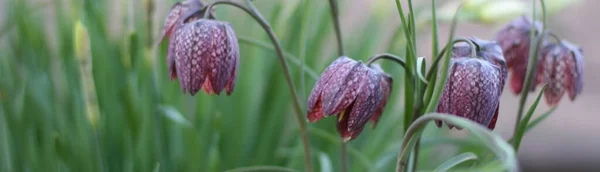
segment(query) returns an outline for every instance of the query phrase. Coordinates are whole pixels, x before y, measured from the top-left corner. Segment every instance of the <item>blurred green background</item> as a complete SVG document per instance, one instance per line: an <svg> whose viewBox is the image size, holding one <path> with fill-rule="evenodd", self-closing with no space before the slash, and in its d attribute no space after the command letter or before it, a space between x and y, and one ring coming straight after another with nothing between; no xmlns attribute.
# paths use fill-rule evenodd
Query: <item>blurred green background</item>
<svg viewBox="0 0 600 172"><path fill-rule="evenodd" d="M254 20L241 11L227 6L217 6L217 19L232 23L239 38L241 61L235 90L231 96L210 96L201 92L195 96L183 95L177 80L170 81L165 58L166 42L155 48L165 16L176 0L0 0L0 106L0 171L223 171L241 167L264 165L282 166L300 170L304 169L302 148L289 94L277 58L265 33ZM599 53L593 36L600 25L595 19L598 1L547 0L551 14L550 27L563 37L584 47L586 56L585 87L583 94L574 104L564 100L553 116L526 136L519 156L524 170L599 169L600 141L596 101L600 97L598 75L591 67L600 63L592 54ZM256 6L270 22L283 45L303 108L310 90L323 69L336 57L336 45L328 3L321 0L312 0L305 16L305 0L255 0ZM370 55L385 52L404 55L404 42L393 0L339 0L341 22L347 54L354 59L366 60ZM383 64L384 69L393 76L395 83L389 103L376 130L368 128L348 146L350 171L393 171L402 138L402 70L392 64ZM475 36L491 40L499 27L513 18L530 11L529 1L504 1L468 0L471 6L467 6L463 21L458 28L457 36ZM464 131L450 131L430 125L423 140L419 169L429 171L460 152L476 152L479 157L489 157L492 153ZM335 118L328 118L308 125L315 171L339 171L340 139L335 128ZM431 57L430 14L430 1L416 1L419 56ZM78 19L87 27L91 46L92 74L79 73L84 68L75 57L74 26ZM496 131L507 139L511 136L518 98L506 90L502 99L501 112ZM450 18L459 0L438 2L440 18L440 39L446 40L448 28L444 21ZM93 78L97 102L86 102L83 96L82 78ZM98 106L97 120L90 120L86 114L89 104ZM549 108L541 107L539 114ZM301 27L306 19L308 26ZM463 164L467 167L477 162Z"/></svg>

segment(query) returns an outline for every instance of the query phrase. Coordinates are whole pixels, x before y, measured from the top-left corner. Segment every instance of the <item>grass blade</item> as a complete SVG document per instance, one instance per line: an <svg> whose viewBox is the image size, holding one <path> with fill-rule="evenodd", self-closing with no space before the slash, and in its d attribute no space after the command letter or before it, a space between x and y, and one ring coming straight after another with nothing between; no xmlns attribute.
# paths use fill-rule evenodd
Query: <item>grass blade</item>
<svg viewBox="0 0 600 172"><path fill-rule="evenodd" d="M441 172L448 171L452 168L458 165L467 161L473 160L477 160L478 156L471 152L467 152L458 155L446 161L439 166L435 169L432 171L437 172Z"/></svg>

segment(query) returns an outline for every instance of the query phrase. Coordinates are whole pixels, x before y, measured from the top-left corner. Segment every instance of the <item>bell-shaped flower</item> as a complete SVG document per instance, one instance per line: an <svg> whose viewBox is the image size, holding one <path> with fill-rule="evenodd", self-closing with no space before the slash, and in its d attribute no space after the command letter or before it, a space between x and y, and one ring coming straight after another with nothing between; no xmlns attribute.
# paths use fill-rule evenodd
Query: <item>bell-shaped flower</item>
<svg viewBox="0 0 600 172"><path fill-rule="evenodd" d="M391 89L391 79L378 69L369 68L361 62L343 56L337 59L329 66L325 69L320 78L316 83L309 97L307 119L311 122L315 122L327 116L336 115L338 120L337 125L338 131L345 142L349 141L357 137L363 129L365 124L370 120L378 120L380 113L384 106Z"/></svg>
<svg viewBox="0 0 600 172"><path fill-rule="evenodd" d="M466 118L486 126L490 129L494 129L498 114L500 99L505 81L506 75L506 66L502 54L498 49L498 44L494 42L475 39L472 40L478 47L476 58L471 58L471 47L465 45L461 46L455 46L453 50L453 56L448 74L449 76L445 86L437 108L437 112L450 114ZM441 127L441 121L436 121L437 127ZM448 127L453 128L453 126Z"/></svg>
<svg viewBox="0 0 600 172"><path fill-rule="evenodd" d="M170 11L163 29L163 36L169 37L169 43L167 55L167 63L171 77L171 79L178 78L183 92L188 92L193 96L201 89L210 94L220 94L222 90L226 90L229 96L232 92L235 84L239 58L239 48L236 35L232 27L229 23L209 19L213 18L211 13L208 19L203 19L204 12L203 5L200 1L191 0L183 3L177 3Z"/></svg>
<svg viewBox="0 0 600 172"><path fill-rule="evenodd" d="M541 23L537 22L533 23L524 16L513 21L499 31L499 32L496 36L496 40L500 45L507 63L507 67L512 71L510 78L510 85L514 94L519 94L522 90L527 70L530 47L530 35L532 30L537 37L541 31ZM531 86L531 90L535 89Z"/></svg>
<svg viewBox="0 0 600 172"><path fill-rule="evenodd" d="M551 43L544 46L541 53L541 57L538 69L538 84L547 83L547 87L544 92L545 99L549 105L556 106L565 92L567 92L571 100L573 100L581 93L583 85L583 53L580 48L566 41L562 41L558 43Z"/></svg>

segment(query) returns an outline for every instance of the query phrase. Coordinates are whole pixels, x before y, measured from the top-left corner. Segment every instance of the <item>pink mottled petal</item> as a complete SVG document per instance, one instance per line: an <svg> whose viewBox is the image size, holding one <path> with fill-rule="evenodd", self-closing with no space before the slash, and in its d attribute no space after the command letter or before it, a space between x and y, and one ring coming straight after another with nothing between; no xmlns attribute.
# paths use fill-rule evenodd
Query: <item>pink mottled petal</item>
<svg viewBox="0 0 600 172"><path fill-rule="evenodd" d="M366 77L361 84L358 96L355 101L354 106L350 114L350 118L348 123L349 131L354 131L364 127L364 126L376 111L380 104L383 98L381 91L382 91L380 84L381 80L377 73L373 70L369 69L365 75Z"/></svg>
<svg viewBox="0 0 600 172"><path fill-rule="evenodd" d="M175 27L176 23L182 15L185 10L186 12L188 8L181 4L182 3L176 2L178 3L174 4L168 14L164 23L162 32L159 38L159 42L163 41L165 37L170 37Z"/></svg>
<svg viewBox="0 0 600 172"><path fill-rule="evenodd" d="M373 128L375 128L384 109L390 96L392 88L393 80L389 75L385 74L381 68L377 65L373 65L375 70L378 71L379 74L381 78L380 84L381 94L382 99L380 105L378 106L376 111L370 120L373 121L372 129Z"/></svg>
<svg viewBox="0 0 600 172"><path fill-rule="evenodd" d="M321 119L325 116L323 111L321 98L320 95L317 99L316 103L314 104L313 108L309 109L307 116L308 120L308 121L312 123L317 121Z"/></svg>
<svg viewBox="0 0 600 172"><path fill-rule="evenodd" d="M520 94L522 90L523 84L525 78L526 73L522 72L518 72L523 70L518 69L514 69L512 73L510 78L510 82L511 90L512 90L514 94Z"/></svg>
<svg viewBox="0 0 600 172"><path fill-rule="evenodd" d="M202 58L204 55L203 51L199 50L203 47L206 47L207 43L212 41L212 37L207 37L200 23L190 23L192 24L187 24L178 30L174 44L174 57L177 71L182 87L193 95L200 90L206 80L205 77L210 74L204 72L206 71L200 66L206 58Z"/></svg>
<svg viewBox="0 0 600 172"><path fill-rule="evenodd" d="M547 45L543 51L545 68L544 75L544 81L548 84L546 89L544 92L544 96L547 102L550 106L556 106L559 102L563 95L566 89L564 84L566 81L565 75L567 68L564 61L562 60L568 53L563 47L554 45Z"/></svg>
<svg viewBox="0 0 600 172"><path fill-rule="evenodd" d="M583 54L582 50L578 47L566 41L562 41L561 44L570 51L569 55L565 58L567 69L566 76L567 74L567 80L565 84L567 85L567 90L569 94L569 99L573 100L580 94L583 86Z"/></svg>
<svg viewBox="0 0 600 172"><path fill-rule="evenodd" d="M462 58L458 59L452 59L453 62L449 78L444 89L437 112L446 113L470 119L483 125L488 126L493 117L499 101L501 91L502 77L499 68L484 60L467 58Z"/></svg>
<svg viewBox="0 0 600 172"><path fill-rule="evenodd" d="M496 124L499 112L499 105L498 103L498 107L497 107L494 115L489 125L488 124L488 129L492 130L495 129Z"/></svg>
<svg viewBox="0 0 600 172"><path fill-rule="evenodd" d="M363 127L358 128L353 130L349 129L348 126L350 116L349 114L345 114L340 120L340 114L336 115L338 119L337 126L337 128L339 133L342 138L343 142L348 142L356 138L362 132L363 128ZM352 111L352 107L351 108L350 106L348 110Z"/></svg>
<svg viewBox="0 0 600 172"><path fill-rule="evenodd" d="M239 66L239 46L237 38L235 33L232 28L230 24L227 24L225 27L227 32L228 42L229 45L227 49L228 54L228 58L227 63L234 67L231 70L230 78L227 81L226 90L228 95L230 95L233 91L236 80L238 70Z"/></svg>
<svg viewBox="0 0 600 172"><path fill-rule="evenodd" d="M345 66L345 64L353 62L352 61L352 60L344 56L337 59L330 64L324 71L319 79L315 84L313 88L309 97L308 104L308 108L309 114L316 105L317 101L321 102L322 103L321 97L323 89L324 88L328 85L333 75L336 74L341 67L339 66ZM318 105L321 106L323 105Z"/></svg>
<svg viewBox="0 0 600 172"><path fill-rule="evenodd" d="M209 79L210 78L206 77L206 81L203 83L202 88L207 94L211 95L216 94L214 90L213 89L213 85ZM191 94L194 95L194 93Z"/></svg>
<svg viewBox="0 0 600 172"><path fill-rule="evenodd" d="M356 98L360 91L361 84L365 79L365 74L368 68L364 64L360 62L355 61L355 63L345 65L340 67L340 71L333 76L327 86L324 88L322 96L323 96L324 109L325 115L336 114L347 108Z"/></svg>

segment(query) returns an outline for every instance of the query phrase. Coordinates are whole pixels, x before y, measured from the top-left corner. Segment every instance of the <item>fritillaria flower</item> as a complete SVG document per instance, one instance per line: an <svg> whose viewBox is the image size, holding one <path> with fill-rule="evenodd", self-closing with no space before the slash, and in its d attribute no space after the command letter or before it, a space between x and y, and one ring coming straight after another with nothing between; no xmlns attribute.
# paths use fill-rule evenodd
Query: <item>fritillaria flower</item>
<svg viewBox="0 0 600 172"><path fill-rule="evenodd" d="M498 113L500 98L506 78L506 66L502 54L499 50L498 43L476 39L472 41L477 44L479 48L476 58L471 58L471 47L467 46L455 46L453 52L453 57L451 60L451 65L448 73L449 77L446 83L437 108L437 112L450 114L466 118L486 126L490 129L494 129ZM441 128L441 121L436 121L437 126ZM453 128L453 126L448 127Z"/></svg>
<svg viewBox="0 0 600 172"><path fill-rule="evenodd" d="M496 39L500 45L507 63L507 66L512 72L510 79L511 83L510 84L513 93L518 94L522 91L524 81L527 70L530 47L530 35L533 30L537 36L541 31L541 23L537 22L533 23L524 16L513 21L498 32ZM531 90L535 89L531 86Z"/></svg>
<svg viewBox="0 0 600 172"><path fill-rule="evenodd" d="M203 5L200 1L193 0L180 3L174 5L166 19L161 38L165 36L169 38L169 43L167 57L171 79L178 78L183 92L188 92L193 96L201 89L210 94L220 94L222 90L226 89L228 96L232 93L235 83L239 58L239 51L237 38L230 23L220 21L212 20L212 13L207 19L203 19L204 12Z"/></svg>
<svg viewBox="0 0 600 172"><path fill-rule="evenodd" d="M541 52L542 53L538 69L538 77L537 84L548 83L547 87L544 92L545 99L549 105L556 106L565 92L567 92L571 100L574 100L581 92L583 85L583 53L581 49L574 45L566 41L562 41L558 43L551 43L544 46Z"/></svg>
<svg viewBox="0 0 600 172"><path fill-rule="evenodd" d="M363 129L365 124L370 120L377 121L384 107L391 90L392 79L384 73L378 67L372 68L368 67L360 61L356 61L344 56L342 56L334 61L322 74L321 78L317 81L310 95L308 102L308 110L307 117L310 122L315 122L325 117L335 114L338 120L337 125L338 131L345 142L349 141L357 137Z"/></svg>

